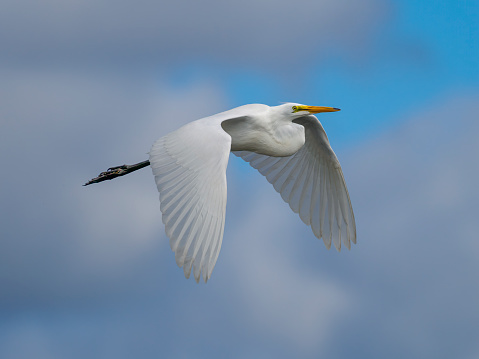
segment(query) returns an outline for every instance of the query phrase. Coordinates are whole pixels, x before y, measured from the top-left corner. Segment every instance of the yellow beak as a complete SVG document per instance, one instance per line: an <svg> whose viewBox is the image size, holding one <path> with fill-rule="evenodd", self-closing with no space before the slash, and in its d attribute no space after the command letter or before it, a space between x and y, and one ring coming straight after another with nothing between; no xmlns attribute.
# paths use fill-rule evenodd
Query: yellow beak
<svg viewBox="0 0 479 359"><path fill-rule="evenodd" d="M301 110L307 111L313 114L317 113L326 112L333 112L340 111L340 109L339 108L320 106L301 106L303 107Z"/></svg>

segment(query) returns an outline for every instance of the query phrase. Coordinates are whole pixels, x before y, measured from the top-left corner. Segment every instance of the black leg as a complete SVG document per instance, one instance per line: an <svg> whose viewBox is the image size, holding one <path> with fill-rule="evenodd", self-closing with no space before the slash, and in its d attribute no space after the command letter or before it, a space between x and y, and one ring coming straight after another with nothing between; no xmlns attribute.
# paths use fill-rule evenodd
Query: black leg
<svg viewBox="0 0 479 359"><path fill-rule="evenodd" d="M125 165L117 166L109 168L106 172L101 172L98 177L92 179L82 186L86 186L94 183L98 183L106 180L110 180L117 177L122 176L148 166L150 164L149 159L145 161L131 165Z"/></svg>

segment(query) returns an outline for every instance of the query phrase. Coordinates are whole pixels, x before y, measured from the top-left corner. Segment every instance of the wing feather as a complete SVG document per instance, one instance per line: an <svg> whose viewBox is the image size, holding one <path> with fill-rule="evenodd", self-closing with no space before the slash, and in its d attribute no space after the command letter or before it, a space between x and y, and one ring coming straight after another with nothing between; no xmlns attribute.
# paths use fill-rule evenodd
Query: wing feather
<svg viewBox="0 0 479 359"><path fill-rule="evenodd" d="M311 226L314 234L318 238L323 240L328 250L333 242L338 251L340 251L342 242L349 250L351 242L356 243L356 230L354 216L348 192L340 164L330 145L324 129L316 117L311 115L299 118L294 121L304 126L306 141L304 146L297 152L291 156L277 158L246 151L237 151L233 153L242 158L266 177L295 213L299 213L301 220L306 224Z"/></svg>
<svg viewBox="0 0 479 359"><path fill-rule="evenodd" d="M183 267L185 277L189 278L192 270L197 283L202 275L205 282L210 278L220 251L224 228L226 201L226 170L231 144L231 138L221 127L219 122L199 120L191 123L161 138L155 142L150 152L150 162L160 196L162 219L178 266Z"/></svg>

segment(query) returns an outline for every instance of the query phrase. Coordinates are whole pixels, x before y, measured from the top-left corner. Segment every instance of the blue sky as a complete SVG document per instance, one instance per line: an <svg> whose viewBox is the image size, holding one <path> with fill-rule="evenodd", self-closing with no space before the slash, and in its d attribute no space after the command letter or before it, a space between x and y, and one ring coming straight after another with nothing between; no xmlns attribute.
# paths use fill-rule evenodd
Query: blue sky
<svg viewBox="0 0 479 359"><path fill-rule="evenodd" d="M475 1L294 1L192 2L100 1L3 2L0 6L0 161L4 167L0 191L0 358L292 358L478 358L479 312L477 204L479 83L479 3ZM356 216L359 242L348 251L327 250L282 200L266 180L238 158L231 156L228 171L228 197L226 226L222 250L210 281L205 285L186 280L175 262L164 233L156 188L149 169L106 183L85 188L80 185L109 166L143 161L154 140L192 120L247 103L257 102L275 105L283 101L340 107L342 111L320 117L343 168Z"/></svg>

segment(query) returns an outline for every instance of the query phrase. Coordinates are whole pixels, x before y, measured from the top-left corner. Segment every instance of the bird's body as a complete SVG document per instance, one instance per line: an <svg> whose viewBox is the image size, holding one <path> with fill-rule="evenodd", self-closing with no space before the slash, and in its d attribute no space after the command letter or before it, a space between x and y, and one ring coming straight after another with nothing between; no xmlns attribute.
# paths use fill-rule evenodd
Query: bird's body
<svg viewBox="0 0 479 359"><path fill-rule="evenodd" d="M273 107L257 104L243 106L192 122L157 140L150 151L150 163L160 195L162 220L178 265L183 268L187 279L193 269L195 280L199 281L202 271L205 282L210 277L220 251L224 227L226 203L226 169L230 151L248 162L267 178L290 206L313 231L316 237L322 238L328 249L333 244L340 251L342 241L349 249L351 242L356 242L356 232L353 212L340 164L331 148L323 128L313 113L338 111L334 108L306 106L298 104L289 103Z"/></svg>
<svg viewBox="0 0 479 359"><path fill-rule="evenodd" d="M277 107L270 107L266 105L255 104L253 105L247 105L213 116L214 120L219 120L223 129L231 136L231 151L250 151L270 156L281 157L289 156L297 152L305 144L305 136L304 127L293 122L288 118L284 118L278 115Z"/></svg>

